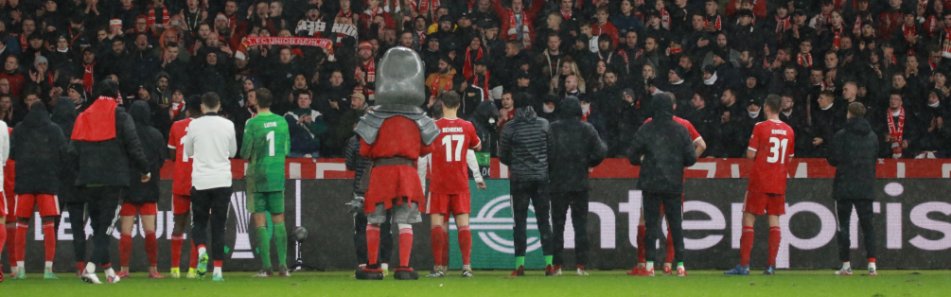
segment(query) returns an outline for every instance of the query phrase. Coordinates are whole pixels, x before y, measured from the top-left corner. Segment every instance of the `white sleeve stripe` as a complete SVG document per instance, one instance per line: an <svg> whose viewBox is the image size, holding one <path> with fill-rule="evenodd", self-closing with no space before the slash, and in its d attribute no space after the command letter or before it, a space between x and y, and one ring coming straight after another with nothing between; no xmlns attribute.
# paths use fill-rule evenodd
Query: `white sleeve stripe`
<svg viewBox="0 0 951 297"><path fill-rule="evenodd" d="M748 147L748 150L756 152L758 150L752 147Z"/></svg>

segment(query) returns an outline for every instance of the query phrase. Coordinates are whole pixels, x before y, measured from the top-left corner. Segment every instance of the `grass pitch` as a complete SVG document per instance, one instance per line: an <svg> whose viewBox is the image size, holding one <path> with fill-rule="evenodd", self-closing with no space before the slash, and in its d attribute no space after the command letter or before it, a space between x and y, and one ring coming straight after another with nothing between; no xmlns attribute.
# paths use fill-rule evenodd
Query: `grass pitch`
<svg viewBox="0 0 951 297"><path fill-rule="evenodd" d="M881 271L878 277L864 276L864 271L857 271L856 275L849 277L835 277L832 271L779 271L776 276L768 277L756 274L746 277L724 277L720 271L693 271L685 278L658 275L653 278L639 278L626 276L623 271L595 271L589 277L580 277L569 274L559 277L544 277L541 271L530 271L526 277L514 279L508 277L508 271L476 271L476 278L462 279L455 270L450 276L442 279L421 279L417 281L395 281L390 274L385 281L358 281L353 279L351 272L296 273L290 278L254 279L249 272L226 272L224 283L212 283L210 279L200 280L178 279L148 280L144 273L136 273L118 284L94 286L83 283L68 273L60 273L61 280L45 281L37 274L29 275L27 280L16 281L8 279L0 285L0 296L13 296L63 297L70 296L98 297L107 296L142 297L233 296L273 297L296 296L405 296L422 297L501 296L512 297L535 296L765 296L773 297L786 296L949 296L951 291L951 271Z"/></svg>

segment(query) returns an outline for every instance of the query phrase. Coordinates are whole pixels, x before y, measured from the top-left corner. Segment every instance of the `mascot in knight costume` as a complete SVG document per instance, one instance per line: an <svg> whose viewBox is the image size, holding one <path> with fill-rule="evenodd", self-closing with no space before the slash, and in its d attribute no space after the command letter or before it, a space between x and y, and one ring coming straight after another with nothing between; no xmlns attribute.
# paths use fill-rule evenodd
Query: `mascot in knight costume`
<svg viewBox="0 0 951 297"><path fill-rule="evenodd" d="M412 224L422 222L418 207L425 199L421 183L416 171L416 162L419 157L429 153L429 147L438 135L438 130L433 120L427 116L421 107L425 100L424 83L424 65L417 53L406 47L395 47L387 51L381 61L376 83L376 106L369 110L357 125L356 132L361 137L360 154L374 163L368 175L368 185L363 208L368 220L366 235L368 262L366 267L355 274L358 279L382 279L384 275L377 258L380 239L380 225L387 219L387 213L391 213L393 222L399 226L399 265L393 276L399 280L414 280L419 276L409 265L413 239Z"/></svg>

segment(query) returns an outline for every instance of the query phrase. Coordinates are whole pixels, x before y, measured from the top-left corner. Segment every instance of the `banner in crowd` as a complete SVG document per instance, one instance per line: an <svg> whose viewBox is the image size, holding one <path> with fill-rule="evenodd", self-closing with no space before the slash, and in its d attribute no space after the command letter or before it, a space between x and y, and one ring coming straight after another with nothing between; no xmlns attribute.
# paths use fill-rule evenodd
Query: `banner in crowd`
<svg viewBox="0 0 951 297"><path fill-rule="evenodd" d="M946 269L951 257L951 203L943 193L951 192L951 183L938 179L886 179L876 184L875 221L879 246L879 267L891 269ZM352 199L352 180L337 179L333 180L289 180L286 193L288 229L303 225L310 235L298 245L292 236L289 241L289 261L293 263L299 253L305 267L315 269L352 269L357 264L353 240L353 219L345 203ZM739 179L692 179L687 182L684 220L687 266L696 269L725 269L736 264L738 257L742 204L746 181ZM777 265L781 268L806 269L832 268L837 266L836 218L831 197L831 179L794 179L789 184L787 215L782 218L783 236ZM591 249L589 267L593 269L626 269L633 265L642 196L633 179L596 179L591 181L589 212L587 225ZM512 219L507 180L489 180L487 191L474 190L472 198L473 266L482 269L511 269L513 265ZM225 240L228 249L225 270L258 270L260 263L254 259L254 235L242 182L236 182ZM172 215L169 210L170 184L163 181L157 227L159 235L159 268L166 272L169 266L168 240L171 236ZM64 213L58 228L58 247L56 267L59 271L70 271L73 260L71 241L73 233L68 224L68 213ZM413 265L420 270L431 266L428 222L416 226ZM39 271L42 267L42 236L39 217L31 222L27 259L28 271ZM765 218L757 222L756 239L752 257L754 268L765 264L767 229ZM529 218L528 266L537 269L542 263L541 248L534 219ZM132 270L142 271L147 267L140 227L135 225ZM860 245L857 224L853 224L853 259L858 267L863 267L864 251ZM569 227L565 235L566 265L574 265L574 233ZM452 231L451 264L457 268L460 260L453 226ZM119 257L113 245L113 260Z"/></svg>
<svg viewBox="0 0 951 297"><path fill-rule="evenodd" d="M286 37L264 36L248 36L241 43L247 47L262 45L302 46L313 47L319 47L324 49L329 54L333 54L333 41L324 38L304 37Z"/></svg>

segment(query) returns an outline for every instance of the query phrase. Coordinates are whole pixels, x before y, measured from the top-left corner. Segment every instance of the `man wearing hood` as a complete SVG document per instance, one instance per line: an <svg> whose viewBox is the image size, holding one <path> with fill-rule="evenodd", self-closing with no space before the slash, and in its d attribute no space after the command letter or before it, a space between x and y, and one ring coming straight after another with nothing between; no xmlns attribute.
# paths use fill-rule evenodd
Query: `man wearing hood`
<svg viewBox="0 0 951 297"><path fill-rule="evenodd" d="M135 216L139 215L145 239L145 248L149 262L149 278L156 279L164 278L157 270L157 252L156 229L157 204L159 196L159 190L158 177L142 184L137 176L130 176L130 190L123 195L123 201L120 211L120 241L119 248L121 269L118 276L124 278L129 276L129 265L132 252L132 232L135 221ZM142 142L142 147L148 162L148 172L153 176L159 176L159 172L163 164L167 150L163 148L164 139L161 133L152 125L151 110L145 101L134 101L131 106L129 112L134 121L137 135Z"/></svg>
<svg viewBox="0 0 951 297"><path fill-rule="evenodd" d="M550 152L552 160L560 160L549 165L549 188L552 194L552 211L554 242L554 257L553 261L556 274L560 274L563 263L562 254L564 243L564 232L567 212L570 206L575 236L576 274L583 276L587 275L585 268L589 246L587 237L588 191L588 169L601 163L607 153L607 147L600 137L594 126L581 120L582 113L580 101L572 96L561 101L559 112L561 119L551 125L552 144Z"/></svg>
<svg viewBox="0 0 951 297"><path fill-rule="evenodd" d="M878 138L865 118L866 109L862 103L854 102L848 105L847 122L844 128L836 133L831 144L831 150L828 160L831 166L837 167L833 187L833 196L835 200L838 222L837 237L839 248L839 257L843 265L836 275L852 275L852 270L850 262L850 240L851 220L844 218L849 218L854 207L858 215L859 222L864 236L864 244L868 261L868 269L869 275L876 275L876 236L873 219L873 208L877 157L878 153Z"/></svg>
<svg viewBox="0 0 951 297"><path fill-rule="evenodd" d="M10 150L10 159L20 164L16 168L15 180L16 206L15 213L18 219L15 239L17 255L17 269L14 279L25 279L25 269L24 265L27 234L30 219L33 215L34 207L38 208L42 218L45 248L45 262L44 279L58 279L52 270L56 244L55 222L60 214L57 196L59 188L59 174L65 161L67 150L66 142L60 128L52 122L44 103L36 101L29 105L30 111L25 118L14 130L12 138L16 140Z"/></svg>
<svg viewBox="0 0 951 297"><path fill-rule="evenodd" d="M78 170L76 184L80 192L80 198L88 202L88 212L94 232L94 250L91 262L87 263L82 276L82 280L94 284L101 283L95 272L96 264L105 269L108 283L117 283L120 279L111 267L109 254L110 236L109 232L113 224L120 197L129 185L129 176L139 176L141 182L147 182L153 177L149 173L149 164L144 152L132 118L122 108L118 108L118 85L114 80L106 79L98 84L99 98L77 118L71 137L76 151Z"/></svg>
<svg viewBox="0 0 951 297"><path fill-rule="evenodd" d="M675 257L677 264L677 275L682 277L687 275L684 265L684 243L682 225L682 202L683 186L683 175L685 167L692 166L696 161L696 153L694 143L690 138L687 128L673 120L673 95L669 93L661 93L654 96L652 102L654 113L651 121L643 125L635 135L629 157L631 165L642 165L637 187L644 192L644 203L645 221L647 229L645 242L655 242L660 226L659 222L660 208L664 208L675 250ZM647 261L644 276L654 276L654 261ZM645 244L646 252L649 257L654 258L654 244Z"/></svg>
<svg viewBox="0 0 951 297"><path fill-rule="evenodd" d="M501 131L500 150L500 161L510 167L510 183L515 225L513 229L516 263L512 276L524 276L524 269L527 237L526 228L529 205L533 204L541 239L541 243L546 264L546 276L556 275L553 263L552 233L549 218L550 201L548 195L550 153L552 148L552 138L548 120L538 117L531 105L531 97L524 93L518 93L514 101L516 110L514 119L507 123Z"/></svg>

